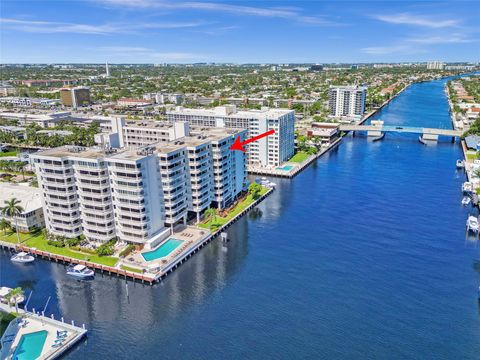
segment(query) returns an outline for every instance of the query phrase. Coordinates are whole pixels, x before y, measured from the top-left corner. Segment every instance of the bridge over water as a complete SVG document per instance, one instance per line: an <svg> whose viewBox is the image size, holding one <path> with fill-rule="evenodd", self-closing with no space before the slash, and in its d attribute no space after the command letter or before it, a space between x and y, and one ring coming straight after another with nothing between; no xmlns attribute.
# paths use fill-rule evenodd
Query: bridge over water
<svg viewBox="0 0 480 360"><path fill-rule="evenodd" d="M340 130L345 131L367 131L369 135L373 135L376 136L385 133L389 132L408 133L420 134L424 139L429 140L437 140L439 136L449 136L454 138L462 136L462 132L458 130L433 128L415 127L394 126L386 125L362 125L340 124Z"/></svg>

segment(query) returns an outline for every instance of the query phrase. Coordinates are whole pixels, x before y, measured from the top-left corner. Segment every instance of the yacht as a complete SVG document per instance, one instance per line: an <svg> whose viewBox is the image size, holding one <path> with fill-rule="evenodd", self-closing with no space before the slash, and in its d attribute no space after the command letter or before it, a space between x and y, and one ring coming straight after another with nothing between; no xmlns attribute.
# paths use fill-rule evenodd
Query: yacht
<svg viewBox="0 0 480 360"><path fill-rule="evenodd" d="M21 252L12 256L11 259L12 262L21 263L30 263L34 261L35 259L33 256L25 252Z"/></svg>
<svg viewBox="0 0 480 360"><path fill-rule="evenodd" d="M462 205L464 205L465 206L470 204L471 202L471 198L467 196L463 197L462 201Z"/></svg>
<svg viewBox="0 0 480 360"><path fill-rule="evenodd" d="M465 162L463 160L459 159L457 159L456 163L456 167L460 169L460 168L464 168L465 166Z"/></svg>
<svg viewBox="0 0 480 360"><path fill-rule="evenodd" d="M477 233L479 229L479 225L478 220L475 216L469 216L467 220L467 225L466 223L467 229L468 230Z"/></svg>
<svg viewBox="0 0 480 360"><path fill-rule="evenodd" d="M473 191L473 184L470 182L464 182L462 186L462 191L465 193L472 193Z"/></svg>
<svg viewBox="0 0 480 360"><path fill-rule="evenodd" d="M8 303L8 295L12 289L8 287L0 287L0 302L4 303ZM14 298L15 299L10 299L10 304L15 303L20 304L24 302L25 298L23 295L19 295Z"/></svg>
<svg viewBox="0 0 480 360"><path fill-rule="evenodd" d="M70 265L67 269L67 275L70 275L81 279L92 278L94 277L94 271L81 264L76 264L78 265Z"/></svg>

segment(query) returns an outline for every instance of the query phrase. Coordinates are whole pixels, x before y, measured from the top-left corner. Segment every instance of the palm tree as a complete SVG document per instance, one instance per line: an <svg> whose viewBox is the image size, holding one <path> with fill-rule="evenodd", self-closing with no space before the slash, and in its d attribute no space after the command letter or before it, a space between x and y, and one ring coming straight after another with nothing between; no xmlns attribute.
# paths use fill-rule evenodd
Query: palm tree
<svg viewBox="0 0 480 360"><path fill-rule="evenodd" d="M12 219L14 219L15 228L17 237L17 242L20 243L19 230L17 224L18 219L17 218L24 210L24 208L20 205L20 200L15 199L17 198L13 198L9 200L5 200L5 204L6 204L1 210L3 215L8 217Z"/></svg>
<svg viewBox="0 0 480 360"><path fill-rule="evenodd" d="M10 223L4 218L3 217L0 221L0 230L3 230L4 231L4 235L6 235L6 230L10 227Z"/></svg>
<svg viewBox="0 0 480 360"><path fill-rule="evenodd" d="M216 221L216 213L215 209L211 208L207 208L209 209L206 209L204 214L207 219L212 221L212 222Z"/></svg>
<svg viewBox="0 0 480 360"><path fill-rule="evenodd" d="M24 293L21 287L17 287L13 289L6 295L6 299L8 303L9 304L10 304L14 303L17 315L18 313L18 304L19 298L23 296L25 294Z"/></svg>

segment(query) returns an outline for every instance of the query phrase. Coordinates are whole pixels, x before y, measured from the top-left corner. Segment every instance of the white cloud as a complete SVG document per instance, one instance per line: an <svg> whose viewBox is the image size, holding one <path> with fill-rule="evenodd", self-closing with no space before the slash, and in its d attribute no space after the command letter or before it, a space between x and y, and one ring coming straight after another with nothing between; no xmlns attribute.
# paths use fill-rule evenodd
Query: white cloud
<svg viewBox="0 0 480 360"><path fill-rule="evenodd" d="M201 21L193 22L169 22L143 23L137 24L133 23L123 24L117 23L113 24L82 24L44 21L26 20L7 18L0 18L0 24L3 24L5 28L11 28L20 31L38 33L73 33L88 34L105 35L117 33L125 33L134 32L143 29L167 29L190 28L205 25L206 23Z"/></svg>
<svg viewBox="0 0 480 360"><path fill-rule="evenodd" d="M209 59L205 54L188 53L190 52L160 51L156 49L143 47L121 46L104 46L96 48L92 49L93 50L103 52L114 58L119 58L132 60L138 62L138 58L140 57L144 60L155 62L180 62L205 61Z"/></svg>
<svg viewBox="0 0 480 360"><path fill-rule="evenodd" d="M439 36L421 37L408 39L407 41L420 44L453 44L468 43L473 42L476 40L466 38L463 34L452 34L451 35Z"/></svg>
<svg viewBox="0 0 480 360"><path fill-rule="evenodd" d="M407 45L393 45L391 46L368 47L366 47L361 49L362 52L367 54L374 55L378 55L399 54L408 54L421 53L425 52L425 50L417 48Z"/></svg>
<svg viewBox="0 0 480 360"><path fill-rule="evenodd" d="M173 2L150 0L95 0L98 2L109 5L122 7L145 8L151 8L171 10L186 10L190 9L219 12L227 13L237 15L264 17L288 19L299 22L312 25L339 25L339 23L320 17L310 16L306 16L301 13L302 9L295 7L274 7L270 8L227 4L215 2Z"/></svg>
<svg viewBox="0 0 480 360"><path fill-rule="evenodd" d="M401 14L381 15L374 16L375 19L385 22L393 24L412 25L433 28L441 28L452 27L458 25L459 21L455 19L448 19L442 20L430 18L422 16L414 15L406 13L399 13Z"/></svg>

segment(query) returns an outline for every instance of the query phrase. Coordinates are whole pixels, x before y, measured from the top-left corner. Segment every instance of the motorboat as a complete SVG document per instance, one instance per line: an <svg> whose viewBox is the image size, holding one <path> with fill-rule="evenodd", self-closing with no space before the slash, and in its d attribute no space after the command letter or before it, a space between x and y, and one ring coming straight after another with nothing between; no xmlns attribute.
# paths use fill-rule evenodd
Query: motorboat
<svg viewBox="0 0 480 360"><path fill-rule="evenodd" d="M25 252L21 252L16 254L11 257L11 261L17 263L30 263L34 261L35 260L34 256L31 255Z"/></svg>
<svg viewBox="0 0 480 360"><path fill-rule="evenodd" d="M456 163L456 167L460 169L460 168L464 168L465 167L465 163L464 160L458 159L457 159Z"/></svg>
<svg viewBox="0 0 480 360"><path fill-rule="evenodd" d="M464 182L462 185L462 191L465 193L472 193L473 191L473 184L470 182Z"/></svg>
<svg viewBox="0 0 480 360"><path fill-rule="evenodd" d="M467 230L474 232L478 232L479 228L479 226L478 219L474 216L469 216L467 220Z"/></svg>
<svg viewBox="0 0 480 360"><path fill-rule="evenodd" d="M86 267L85 265L78 264L76 265L70 265L67 269L67 275L73 276L82 279L90 278L94 277L94 272L93 270Z"/></svg>
<svg viewBox="0 0 480 360"><path fill-rule="evenodd" d="M464 205L465 206L470 204L471 202L471 198L467 196L463 197L462 201L462 205Z"/></svg>
<svg viewBox="0 0 480 360"><path fill-rule="evenodd" d="M12 290L11 288L7 287L0 287L0 302L7 304L7 303L14 304L20 304L24 302L25 298L23 295L17 295L16 297L8 299L8 295Z"/></svg>

